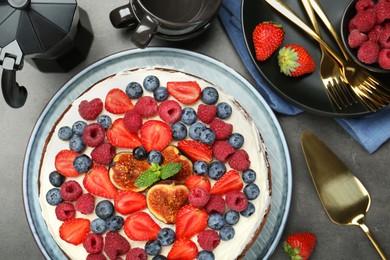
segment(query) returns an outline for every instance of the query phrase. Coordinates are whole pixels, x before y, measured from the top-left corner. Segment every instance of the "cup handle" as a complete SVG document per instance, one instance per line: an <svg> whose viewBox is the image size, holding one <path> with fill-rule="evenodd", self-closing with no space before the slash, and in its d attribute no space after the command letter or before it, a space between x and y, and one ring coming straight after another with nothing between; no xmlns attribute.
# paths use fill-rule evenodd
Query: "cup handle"
<svg viewBox="0 0 390 260"><path fill-rule="evenodd" d="M16 71L14 70L3 69L2 78L1 82L3 95L6 102L10 107L15 108L19 108L23 106L27 98L27 91L25 87L23 86L19 86L19 85L16 81Z"/></svg>
<svg viewBox="0 0 390 260"><path fill-rule="evenodd" d="M147 15L145 15L140 22L137 27L133 34L131 39L134 44L138 47L141 48L145 48L149 43L155 33L157 29L157 24Z"/></svg>
<svg viewBox="0 0 390 260"><path fill-rule="evenodd" d="M131 29L135 28L138 23L138 21L133 13L132 9L129 4L128 5L124 5L117 8L111 11L109 16L112 24L115 28L131 28Z"/></svg>

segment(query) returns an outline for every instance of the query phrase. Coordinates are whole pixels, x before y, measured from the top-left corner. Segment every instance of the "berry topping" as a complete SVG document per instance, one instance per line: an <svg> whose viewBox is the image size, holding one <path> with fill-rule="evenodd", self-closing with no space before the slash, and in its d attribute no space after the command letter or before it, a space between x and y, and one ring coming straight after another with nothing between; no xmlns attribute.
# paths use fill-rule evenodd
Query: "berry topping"
<svg viewBox="0 0 390 260"><path fill-rule="evenodd" d="M173 260L192 260L198 257L198 250L196 244L191 240L187 238L183 237L176 240L168 254L168 259Z"/></svg>
<svg viewBox="0 0 390 260"><path fill-rule="evenodd" d="M256 184L252 183L251 183L247 185L246 185L243 190L244 193L248 199L249 200L253 200L257 198L260 194L260 190L258 186Z"/></svg>
<svg viewBox="0 0 390 260"><path fill-rule="evenodd" d="M221 195L211 195L208 202L205 207L206 212L209 214L213 213L217 213L221 214L221 215L225 213L226 207L225 201Z"/></svg>
<svg viewBox="0 0 390 260"><path fill-rule="evenodd" d="M113 185L110 180L107 168L103 166L99 165L94 165L91 170L84 176L83 183L84 186L87 191L94 195L99 196L106 198L114 198L117 192L117 189Z"/></svg>
<svg viewBox="0 0 390 260"><path fill-rule="evenodd" d="M141 115L145 117L149 117L157 114L158 112L158 105L155 99L151 97L147 96L144 96L139 98L135 105L135 111Z"/></svg>
<svg viewBox="0 0 390 260"><path fill-rule="evenodd" d="M113 146L123 148L134 148L141 145L141 140L138 135L137 133L132 133L128 131L124 124L124 122L123 118L118 118L113 122L112 126L108 129L107 128L106 135L108 140Z"/></svg>
<svg viewBox="0 0 390 260"><path fill-rule="evenodd" d="M81 101L78 107L78 111L81 117L86 120L95 120L102 111L103 107L103 103L100 98L96 98L90 101L85 100Z"/></svg>
<svg viewBox="0 0 390 260"><path fill-rule="evenodd" d="M226 165L219 161L215 161L211 163L209 169L209 174L208 172L209 177L215 180L219 180L226 172Z"/></svg>
<svg viewBox="0 0 390 260"><path fill-rule="evenodd" d="M91 226L90 227L92 232L96 233L97 234L103 234L106 230L106 224L105 220L104 220L100 218L96 218L91 222Z"/></svg>
<svg viewBox="0 0 390 260"><path fill-rule="evenodd" d="M69 202L75 201L83 194L82 188L78 182L73 180L70 180L65 182L64 183L61 187L60 191L61 193L61 197L66 201L71 201Z"/></svg>
<svg viewBox="0 0 390 260"><path fill-rule="evenodd" d="M194 173L199 175L203 175L207 173L208 173L209 166L208 165L205 161L203 161L199 160L201 161L197 161L193 164L194 172Z"/></svg>
<svg viewBox="0 0 390 260"><path fill-rule="evenodd" d="M220 238L218 234L215 230L208 229L200 232L197 237L197 240L201 248L205 250L211 251L217 247L220 243Z"/></svg>
<svg viewBox="0 0 390 260"><path fill-rule="evenodd" d="M264 61L268 59L279 47L282 43L284 39L284 31L281 25L271 22L262 22L256 26L253 32L252 36L255 49L256 59L260 61Z"/></svg>
<svg viewBox="0 0 390 260"><path fill-rule="evenodd" d="M243 171L247 170L250 166L250 163L249 156L245 150L237 150L229 157L228 162L230 167L234 169L239 171Z"/></svg>
<svg viewBox="0 0 390 260"><path fill-rule="evenodd" d="M126 238L119 234L120 233L110 231L106 234L105 238L104 247L104 251L110 259L115 260L113 259L118 259L118 257L127 253L130 249L130 245Z"/></svg>
<svg viewBox="0 0 390 260"><path fill-rule="evenodd" d="M143 94L143 89L141 85L137 82L130 82L126 87L125 92L128 97L132 99L136 99L140 98Z"/></svg>
<svg viewBox="0 0 390 260"><path fill-rule="evenodd" d="M55 206L59 204L63 201L63 197L62 199L60 189L56 188L51 188L46 194L46 200L49 205Z"/></svg>
<svg viewBox="0 0 390 260"><path fill-rule="evenodd" d="M160 86L160 82L158 78L156 76L152 75L149 75L145 77L143 81L143 87L148 91L152 92Z"/></svg>
<svg viewBox="0 0 390 260"><path fill-rule="evenodd" d="M225 122L220 119L216 118L211 122L210 127L215 133L216 135L216 139L219 140L224 140L228 139L231 135L232 134L233 126L230 124Z"/></svg>
<svg viewBox="0 0 390 260"><path fill-rule="evenodd" d="M78 218L70 218L72 219L65 220L61 226L60 225L59 233L60 237L65 241L72 244L77 245L81 244L86 236L90 230L90 222L88 219Z"/></svg>
<svg viewBox="0 0 390 260"><path fill-rule="evenodd" d="M66 177L73 177L78 175L79 173L75 170L73 166L73 162L76 157L79 153L69 150L62 150L56 155L55 160L55 167L57 171L57 172Z"/></svg>
<svg viewBox="0 0 390 260"><path fill-rule="evenodd" d="M176 239L176 235L174 230L170 228L163 228L158 232L157 239L162 246L168 246L174 243L175 239Z"/></svg>
<svg viewBox="0 0 390 260"><path fill-rule="evenodd" d="M150 120L145 122L142 127L140 131L141 138L142 144L146 149L147 151L156 150L161 151L167 146L168 146L172 139L172 132L170 127L165 123L161 121L157 120Z"/></svg>
<svg viewBox="0 0 390 260"><path fill-rule="evenodd" d="M88 125L83 121L76 121L72 126L72 130L74 134L78 136L82 136L83 133L85 128Z"/></svg>
<svg viewBox="0 0 390 260"><path fill-rule="evenodd" d="M130 214L146 208L146 199L145 195L142 194L137 192L131 191L120 191L122 192L118 192L114 200L114 202L115 210L120 213L124 215Z"/></svg>
<svg viewBox="0 0 390 260"><path fill-rule="evenodd" d="M199 140L200 138L201 133L206 129L206 125L201 122L196 122L190 126L189 129L189 136L194 140Z"/></svg>
<svg viewBox="0 0 390 260"><path fill-rule="evenodd" d="M134 107L131 100L126 94L125 92L120 89L116 88L110 90L106 96L105 103L105 107L107 111L112 113L115 114L123 114L133 109Z"/></svg>
<svg viewBox="0 0 390 260"><path fill-rule="evenodd" d="M176 122L171 126L172 134L172 138L176 140L182 140L186 138L187 134L187 130L186 126L182 123L180 122Z"/></svg>
<svg viewBox="0 0 390 260"><path fill-rule="evenodd" d="M143 212L137 212L126 218L124 226L124 231L127 236L131 239L137 241L144 241L153 240L157 239L157 235L161 228L147 213Z"/></svg>
<svg viewBox="0 0 390 260"><path fill-rule="evenodd" d="M136 158L138 160L143 160L147 158L148 154L145 148L146 147L140 146L139 146L134 149L133 150L133 154L134 158Z"/></svg>
<svg viewBox="0 0 390 260"><path fill-rule="evenodd" d="M235 170L231 170L227 172L212 186L210 193L213 194L220 194L220 195L228 193L230 191L237 190L241 190L243 186L240 175Z"/></svg>
<svg viewBox="0 0 390 260"><path fill-rule="evenodd" d="M80 173L85 173L89 171L92 166L92 161L90 157L84 154L80 154L75 158L73 162L73 166L76 171Z"/></svg>
<svg viewBox="0 0 390 260"><path fill-rule="evenodd" d="M233 227L228 225L221 228L221 229L219 233L221 240L226 241L233 239L235 235L235 231Z"/></svg>
<svg viewBox="0 0 390 260"><path fill-rule="evenodd" d="M159 165L162 163L163 159L161 152L157 150L151 150L148 155L147 158L147 162L150 164L155 163Z"/></svg>
<svg viewBox="0 0 390 260"><path fill-rule="evenodd" d="M85 193L78 198L75 203L75 209L81 213L84 214L90 214L94 211L95 207L95 197L92 195L88 193Z"/></svg>
<svg viewBox="0 0 390 260"><path fill-rule="evenodd" d="M210 146L194 140L183 140L178 142L178 147L191 161L195 162L201 160L205 161L206 162L210 162L212 158L212 150Z"/></svg>
<svg viewBox="0 0 390 260"><path fill-rule="evenodd" d="M229 142L225 141L217 141L213 144L212 149L213 147L213 153L216 159L222 162L226 162L229 156L235 152L235 150L234 148Z"/></svg>
<svg viewBox="0 0 390 260"><path fill-rule="evenodd" d="M94 254L102 252L103 248L103 238L101 235L94 233L89 233L91 234L86 235L83 241L83 245L85 249L88 253Z"/></svg>
<svg viewBox="0 0 390 260"><path fill-rule="evenodd" d="M73 132L71 128L67 126L62 126L58 131L58 132L57 136L58 134L59 139L64 140L68 140L73 136Z"/></svg>
<svg viewBox="0 0 390 260"><path fill-rule="evenodd" d="M216 104L217 100L218 102L219 95L217 90L213 87L209 87L211 86L204 88L201 93L201 98L202 102L208 105L211 105Z"/></svg>
<svg viewBox="0 0 390 260"><path fill-rule="evenodd" d="M242 147L244 143L244 139L243 135L242 135L238 133L234 133L229 137L228 141L232 146L235 149L240 149Z"/></svg>
<svg viewBox="0 0 390 260"><path fill-rule="evenodd" d="M106 115L100 115L97 120L98 125L99 123L106 131L109 128L112 123L112 120L110 116Z"/></svg>
<svg viewBox="0 0 390 260"><path fill-rule="evenodd" d="M226 194L226 203L229 208L235 211L239 211L238 212L242 211L246 209L248 205L248 200L245 194L240 191L236 190L232 190Z"/></svg>
<svg viewBox="0 0 390 260"><path fill-rule="evenodd" d="M193 124L197 119L197 114L195 110L193 108L189 107L184 107L182 111L181 120L184 124L189 125Z"/></svg>
<svg viewBox="0 0 390 260"><path fill-rule="evenodd" d="M208 217L206 211L190 205L186 205L181 208L177 215L176 222L176 234L178 238L185 237L190 238L194 235L198 233L207 227L207 219Z"/></svg>
<svg viewBox="0 0 390 260"><path fill-rule="evenodd" d="M59 171L52 171L49 175L49 181L52 185L56 187L60 187L64 182L65 181L65 177L59 173L57 172Z"/></svg>
<svg viewBox="0 0 390 260"><path fill-rule="evenodd" d="M225 222L229 225L235 225L240 219L240 215L237 211L230 209L224 214L224 218Z"/></svg>
<svg viewBox="0 0 390 260"><path fill-rule="evenodd" d="M211 213L208 218L207 223L210 228L215 230L219 230L225 225L225 221L222 214L216 213Z"/></svg>
<svg viewBox="0 0 390 260"><path fill-rule="evenodd" d="M149 255L156 255L160 253L161 249L161 244L156 240L149 240L145 245L145 252Z"/></svg>
<svg viewBox="0 0 390 260"><path fill-rule="evenodd" d="M180 105L177 101L173 100L166 100L160 104L158 111L160 118L164 121L169 124L172 124L180 120L182 113L182 109Z"/></svg>
<svg viewBox="0 0 390 260"><path fill-rule="evenodd" d="M111 201L107 200L101 200L96 206L95 212L97 216L104 220L106 220L113 216L114 212L114 206Z"/></svg>
<svg viewBox="0 0 390 260"><path fill-rule="evenodd" d="M95 254L88 254L86 260L106 260L106 258L102 253L99 253Z"/></svg>
<svg viewBox="0 0 390 260"><path fill-rule="evenodd" d="M144 249L137 247L136 248L132 248L127 252L126 256L126 260L147 260L147 255Z"/></svg>
<svg viewBox="0 0 390 260"><path fill-rule="evenodd" d="M241 215L245 217L248 217L252 215L255 211L255 207L253 203L252 202L248 202L248 207L244 210L240 212Z"/></svg>
<svg viewBox="0 0 390 260"><path fill-rule="evenodd" d="M91 155L92 161L98 164L106 165L110 165L116 153L116 148L109 143L104 143L96 147L92 150Z"/></svg>
<svg viewBox="0 0 390 260"><path fill-rule="evenodd" d="M222 102L218 104L217 105L216 109L217 107L216 113L219 118L224 119L229 118L231 116L232 112L232 108L229 104L225 102Z"/></svg>
<svg viewBox="0 0 390 260"><path fill-rule="evenodd" d="M59 204L58 204L55 209L55 213L58 220L63 221L73 218L76 216L76 211L74 205L68 202L63 202Z"/></svg>
<svg viewBox="0 0 390 260"><path fill-rule="evenodd" d="M217 107L214 105L210 105L200 104L198 107L198 108L197 112L199 120L207 124L211 123L215 117L217 113Z"/></svg>
<svg viewBox="0 0 390 260"><path fill-rule="evenodd" d="M166 88L167 87L159 87L153 91L153 95L156 100L157 101L161 102L166 100L169 96L169 94Z"/></svg>
<svg viewBox="0 0 390 260"><path fill-rule="evenodd" d="M69 149L75 152L79 153L84 151L86 147L86 146L81 136L75 135L69 141Z"/></svg>
<svg viewBox="0 0 390 260"><path fill-rule="evenodd" d="M167 82L167 89L170 95L172 95L175 99L183 104L194 104L200 97L201 92L201 88L200 87L196 81L170 81L172 82Z"/></svg>
<svg viewBox="0 0 390 260"><path fill-rule="evenodd" d="M123 227L124 223L124 220L122 216L118 216L116 215L114 216L113 216L108 219L107 218L106 224L107 230L111 231L115 231L114 232L119 230Z"/></svg>
<svg viewBox="0 0 390 260"><path fill-rule="evenodd" d="M205 144L210 145L212 145L214 143L216 136L214 132L214 131L209 128L205 128L201 133L199 140L200 141Z"/></svg>
<svg viewBox="0 0 390 260"><path fill-rule="evenodd" d="M213 252L205 250L203 250L198 253L198 258L196 259L201 260L214 260L215 258L215 256Z"/></svg>
<svg viewBox="0 0 390 260"><path fill-rule="evenodd" d="M135 111L136 110L132 110L125 113L123 120L124 124L128 131L134 133L138 132L141 128L143 123L142 120L142 116Z"/></svg>
<svg viewBox="0 0 390 260"><path fill-rule="evenodd" d="M96 123L93 123L86 126L82 136L84 142L87 146L94 147L98 146L104 142L105 136L105 129L100 124Z"/></svg>
<svg viewBox="0 0 390 260"><path fill-rule="evenodd" d="M200 187L196 187L192 189L191 188L188 199L190 204L196 207L204 207L207 203L210 197L210 193L206 190Z"/></svg>
<svg viewBox="0 0 390 260"><path fill-rule="evenodd" d="M185 181L185 187L186 185L189 190L195 189L193 188L199 187L209 192L211 188L211 184L209 179L207 177L199 175L190 175Z"/></svg>

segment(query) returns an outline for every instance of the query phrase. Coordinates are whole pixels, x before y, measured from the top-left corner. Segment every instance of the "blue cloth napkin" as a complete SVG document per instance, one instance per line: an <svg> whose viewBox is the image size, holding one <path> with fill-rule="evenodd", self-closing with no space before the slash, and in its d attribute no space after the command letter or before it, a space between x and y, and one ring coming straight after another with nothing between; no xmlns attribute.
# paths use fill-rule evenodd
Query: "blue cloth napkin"
<svg viewBox="0 0 390 260"><path fill-rule="evenodd" d="M256 82L256 88L273 110L286 115L295 115L303 111L296 107L273 92L259 73L252 61L249 53L247 49L242 31L241 14L241 0L222 0L222 4L219 13L219 17L233 44L246 67ZM346 131L370 153L374 152L384 143L390 138L390 109L383 109L373 114L355 119L335 119Z"/></svg>

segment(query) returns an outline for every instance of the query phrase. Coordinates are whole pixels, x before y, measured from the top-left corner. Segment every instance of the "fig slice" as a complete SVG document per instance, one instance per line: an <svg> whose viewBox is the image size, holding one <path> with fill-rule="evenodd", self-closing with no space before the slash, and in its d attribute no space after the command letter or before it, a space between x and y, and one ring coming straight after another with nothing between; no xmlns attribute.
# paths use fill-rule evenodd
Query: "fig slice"
<svg viewBox="0 0 390 260"><path fill-rule="evenodd" d="M174 162L179 163L183 166L182 167L180 171L169 179L172 180L176 181L178 183L184 183L184 182L187 178L188 177L194 174L193 171L193 165L191 161L186 156L182 155L177 147L173 145L169 145L165 149L161 151L161 153L164 159L163 164L172 163Z"/></svg>

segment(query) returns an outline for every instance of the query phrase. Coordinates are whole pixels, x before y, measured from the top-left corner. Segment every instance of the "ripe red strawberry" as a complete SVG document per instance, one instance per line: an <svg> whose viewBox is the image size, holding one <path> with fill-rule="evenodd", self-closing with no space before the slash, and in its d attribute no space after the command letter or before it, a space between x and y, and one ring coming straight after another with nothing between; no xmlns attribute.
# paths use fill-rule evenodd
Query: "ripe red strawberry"
<svg viewBox="0 0 390 260"><path fill-rule="evenodd" d="M55 160L55 167L58 172L63 175L67 177L73 177L78 175L79 173L74 169L73 164L74 159L77 157L78 153L71 150L62 150L56 155Z"/></svg>
<svg viewBox="0 0 390 260"><path fill-rule="evenodd" d="M199 175L190 175L185 181L185 186L190 190L196 187L200 187L204 189L208 192L210 192L211 186L210 180L207 177Z"/></svg>
<svg viewBox="0 0 390 260"><path fill-rule="evenodd" d="M208 215L206 211L191 205L184 205L179 211L176 218L176 234L178 238L185 237L190 238L194 235L205 229L207 226Z"/></svg>
<svg viewBox="0 0 390 260"><path fill-rule="evenodd" d="M170 144L172 137L172 132L170 127L165 122L157 120L150 120L145 122L142 127L140 131L141 139L142 144L148 152L152 150L158 150L160 151Z"/></svg>
<svg viewBox="0 0 390 260"><path fill-rule="evenodd" d="M206 162L210 162L212 158L212 148L209 146L198 141L192 140L183 140L178 142L178 147L191 161L195 162L201 160L205 161Z"/></svg>
<svg viewBox="0 0 390 260"><path fill-rule="evenodd" d="M316 65L314 60L304 47L296 44L288 44L280 49L278 56L278 62L281 72L288 76L297 77L306 74L312 73L315 69Z"/></svg>
<svg viewBox="0 0 390 260"><path fill-rule="evenodd" d="M141 140L138 135L137 133L132 133L128 131L124 124L123 118L119 118L114 121L112 125L107 129L106 134L108 140L113 146L123 148L133 148L137 147L141 145Z"/></svg>
<svg viewBox="0 0 390 260"><path fill-rule="evenodd" d="M83 184L86 190L90 193L94 195L99 196L106 198L110 198L112 199L116 197L117 191L116 187L111 183L108 170L105 166L100 165L96 165L92 167L92 169L86 174L85 175L83 180Z"/></svg>
<svg viewBox="0 0 390 260"><path fill-rule="evenodd" d="M159 231L162 229L150 216L150 215L145 212L137 212L126 218L124 225L124 231L127 236L131 239L137 241L142 241L155 240Z"/></svg>
<svg viewBox="0 0 390 260"><path fill-rule="evenodd" d="M302 260L308 259L312 252L316 243L316 237L313 233L307 232L301 232L303 233L298 233L290 234L287 238L285 242L283 243L283 247L286 252L293 260L298 259L304 259Z"/></svg>
<svg viewBox="0 0 390 260"><path fill-rule="evenodd" d="M196 81L170 81L172 82L167 82L167 89L170 95L171 95L178 101L184 104L194 104L200 97L201 92L201 88L200 87Z"/></svg>
<svg viewBox="0 0 390 260"><path fill-rule="evenodd" d="M212 187L210 193L213 194L217 194L221 195L225 194L230 191L237 190L241 190L243 186L240 175L234 170L230 170L223 175Z"/></svg>
<svg viewBox="0 0 390 260"><path fill-rule="evenodd" d="M264 61L268 59L279 47L282 43L284 39L284 31L282 25L272 22L262 22L256 26L253 32L252 36L255 49L256 59L260 61Z"/></svg>
<svg viewBox="0 0 390 260"><path fill-rule="evenodd" d="M183 237L184 238L178 238L173 245L167 257L170 260L192 260L197 258L198 254L198 250L196 245L194 242L187 238Z"/></svg>
<svg viewBox="0 0 390 260"><path fill-rule="evenodd" d="M134 107L131 101L131 99L127 96L125 92L120 89L116 88L110 90L106 96L105 102L105 106L106 110L114 114L123 114L133 109Z"/></svg>
<svg viewBox="0 0 390 260"><path fill-rule="evenodd" d="M78 218L71 218L73 219L65 220L63 223L60 227L59 232L60 237L65 241L72 244L77 245L81 244L83 241L86 235L89 233L90 229L90 222L88 219Z"/></svg>
<svg viewBox="0 0 390 260"><path fill-rule="evenodd" d="M146 196L140 193L132 191L120 191L115 197L114 202L115 210L120 213L124 215L130 214L143 209L147 207L146 200Z"/></svg>

